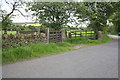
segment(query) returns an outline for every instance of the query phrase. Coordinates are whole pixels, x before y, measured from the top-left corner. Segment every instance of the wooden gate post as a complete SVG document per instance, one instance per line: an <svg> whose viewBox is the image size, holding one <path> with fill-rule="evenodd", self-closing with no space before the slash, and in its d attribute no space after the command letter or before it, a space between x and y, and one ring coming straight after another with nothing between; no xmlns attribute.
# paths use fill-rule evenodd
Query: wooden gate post
<svg viewBox="0 0 120 80"><path fill-rule="evenodd" d="M85 33L86 36L84 37L88 37L87 34L87 30L85 30L86 34Z"/></svg>
<svg viewBox="0 0 120 80"><path fill-rule="evenodd" d="M18 29L16 30L16 34L19 34L20 33Z"/></svg>
<svg viewBox="0 0 120 80"><path fill-rule="evenodd" d="M70 33L68 33L68 37L71 38L72 38L72 34Z"/></svg>
<svg viewBox="0 0 120 80"><path fill-rule="evenodd" d="M48 45L49 41L49 28L47 28L46 31L46 42Z"/></svg>
<svg viewBox="0 0 120 80"><path fill-rule="evenodd" d="M64 29L62 30L61 31L62 41L66 40L66 33Z"/></svg>
<svg viewBox="0 0 120 80"><path fill-rule="evenodd" d="M75 40L76 38L76 34L77 34L75 30Z"/></svg>

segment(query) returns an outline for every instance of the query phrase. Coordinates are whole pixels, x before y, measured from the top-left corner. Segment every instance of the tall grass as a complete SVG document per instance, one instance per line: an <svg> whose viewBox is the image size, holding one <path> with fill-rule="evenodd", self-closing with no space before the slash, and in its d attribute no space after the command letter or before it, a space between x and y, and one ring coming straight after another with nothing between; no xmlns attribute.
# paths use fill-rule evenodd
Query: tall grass
<svg viewBox="0 0 120 80"><path fill-rule="evenodd" d="M76 38L72 38L65 41L68 42L72 44L90 44L95 45L105 43L111 41L111 38L108 37L107 34L105 34L102 39L98 40L95 40L89 39L86 37Z"/></svg>
<svg viewBox="0 0 120 80"><path fill-rule="evenodd" d="M17 48L12 48L7 50L3 50L2 55L2 57L3 61L2 59L3 64L14 62L20 60L28 59L36 57L46 56L49 55L59 53L74 50L68 47L69 46L71 45L68 43L66 43L62 42L64 43L59 43L57 44L53 43L47 44L43 43L35 44L30 44L26 46L22 47L24 46L15 47Z"/></svg>
<svg viewBox="0 0 120 80"><path fill-rule="evenodd" d="M84 38L77 38L67 39L66 41L58 43L52 43L48 44L42 43L34 44L30 44L26 46L19 46L15 48L12 48L5 50L2 51L2 60L3 64L11 63L17 61L21 60L28 59L36 57L40 57L54 54L65 52L73 50L75 50L70 47L77 44L82 44L95 45L105 43L111 41L111 39L106 35L104 35L102 39L98 40L91 40L87 38L83 37Z"/></svg>

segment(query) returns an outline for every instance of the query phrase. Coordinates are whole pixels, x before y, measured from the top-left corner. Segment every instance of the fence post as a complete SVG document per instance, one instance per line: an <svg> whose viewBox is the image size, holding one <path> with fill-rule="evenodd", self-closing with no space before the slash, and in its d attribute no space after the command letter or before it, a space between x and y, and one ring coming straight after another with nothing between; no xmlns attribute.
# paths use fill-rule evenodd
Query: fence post
<svg viewBox="0 0 120 80"><path fill-rule="evenodd" d="M70 33L68 33L68 37L71 38L72 38L72 34Z"/></svg>
<svg viewBox="0 0 120 80"><path fill-rule="evenodd" d="M76 30L75 32L75 40L76 38Z"/></svg>
<svg viewBox="0 0 120 80"><path fill-rule="evenodd" d="M80 37L82 37L82 32L80 30Z"/></svg>
<svg viewBox="0 0 120 80"><path fill-rule="evenodd" d="M66 32L63 28L63 30L61 30L62 41L66 40Z"/></svg>
<svg viewBox="0 0 120 80"><path fill-rule="evenodd" d="M20 33L19 30L16 30L16 34L19 34Z"/></svg>
<svg viewBox="0 0 120 80"><path fill-rule="evenodd" d="M46 31L46 42L48 45L49 41L49 28L47 28Z"/></svg>
<svg viewBox="0 0 120 80"><path fill-rule="evenodd" d="M91 31L91 38L92 36L93 34L91 29Z"/></svg>
<svg viewBox="0 0 120 80"><path fill-rule="evenodd" d="M85 30L86 34L85 34L87 38L87 30Z"/></svg>

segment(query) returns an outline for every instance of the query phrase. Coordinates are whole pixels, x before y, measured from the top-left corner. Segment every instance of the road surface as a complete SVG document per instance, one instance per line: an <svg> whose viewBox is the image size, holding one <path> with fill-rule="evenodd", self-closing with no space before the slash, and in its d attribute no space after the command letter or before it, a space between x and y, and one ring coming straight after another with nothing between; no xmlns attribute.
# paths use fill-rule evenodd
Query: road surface
<svg viewBox="0 0 120 80"><path fill-rule="evenodd" d="M114 39L112 42L95 46L91 46L82 48L74 51L58 54L45 57L34 59L26 61L21 62L17 62L13 64L8 64L3 66L2 69L2 77L5 78L118 78L118 43L117 39Z"/></svg>

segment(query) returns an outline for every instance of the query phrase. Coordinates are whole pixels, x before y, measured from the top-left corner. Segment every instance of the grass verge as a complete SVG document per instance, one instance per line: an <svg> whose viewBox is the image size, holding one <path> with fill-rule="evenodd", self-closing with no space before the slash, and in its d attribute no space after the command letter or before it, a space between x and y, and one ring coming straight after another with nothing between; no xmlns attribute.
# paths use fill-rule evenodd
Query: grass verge
<svg viewBox="0 0 120 80"><path fill-rule="evenodd" d="M57 44L53 43L47 44L43 43L35 44L30 44L26 46L21 46L14 48L12 48L5 50L2 51L2 63L5 64L12 63L13 62L20 61L26 59L34 58L35 57L39 57L46 56L58 53L65 52L73 50L74 49L68 48L70 47L67 47L71 45L68 43L62 42L64 43L59 44L61 43ZM65 44L64 45L64 46L61 45Z"/></svg>
<svg viewBox="0 0 120 80"><path fill-rule="evenodd" d="M68 42L74 45L79 44L85 44L96 45L104 43L106 43L112 40L112 39L107 36L107 35L108 34L104 35L102 39L98 40L93 40L86 38L88 37L78 38L72 38L65 41Z"/></svg>
<svg viewBox="0 0 120 80"><path fill-rule="evenodd" d="M5 64L12 63L17 61L26 60L24 59L29 59L37 57L47 56L49 55L65 52L74 50L76 50L70 47L73 46L77 44L82 44L95 45L105 43L111 41L111 38L107 37L109 36L104 35L104 37L100 40L91 40L87 38L77 38L67 39L66 41L59 43L52 43L48 44L42 43L34 44L30 44L26 46L19 46L15 48L11 48L6 50L2 50L2 63Z"/></svg>

